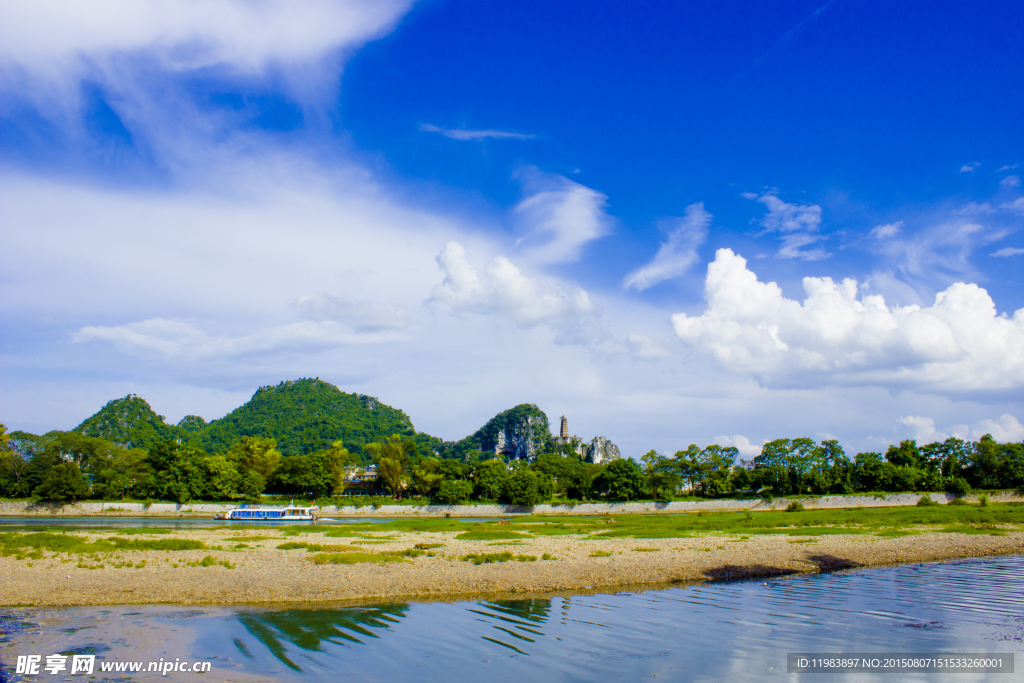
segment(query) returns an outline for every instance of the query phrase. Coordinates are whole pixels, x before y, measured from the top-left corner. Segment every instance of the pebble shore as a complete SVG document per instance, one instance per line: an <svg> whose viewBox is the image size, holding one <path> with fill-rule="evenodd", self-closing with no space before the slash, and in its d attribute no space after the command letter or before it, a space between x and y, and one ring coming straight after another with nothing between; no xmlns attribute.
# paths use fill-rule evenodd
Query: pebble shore
<svg viewBox="0 0 1024 683"><path fill-rule="evenodd" d="M211 549L190 551L132 551L91 558L45 552L43 559L0 558L0 605L52 606L173 603L178 604L236 604L450 598L478 595L604 591L620 588L771 576L963 558L1024 553L1024 533L1009 530L1002 536L931 532L893 538L864 534L809 536L769 535L711 535L687 538L649 539L620 538L588 540L578 536L543 536L512 544L455 539L456 532L393 532L356 539L325 537L322 531L289 538L272 529L257 533L270 538L245 543L249 548L235 548L240 537L254 535L253 530L207 529L181 531L154 537L199 540ZM340 565L312 563L315 554L304 549L282 550L276 546L291 541L330 545L358 543L366 552L401 551L422 544L443 544L424 555L399 562ZM536 561L515 561L478 565L459 559L468 554L503 552L536 557ZM189 566L208 556L233 566ZM114 530L75 533L97 539L117 535ZM539 559L545 554L557 559Z"/></svg>

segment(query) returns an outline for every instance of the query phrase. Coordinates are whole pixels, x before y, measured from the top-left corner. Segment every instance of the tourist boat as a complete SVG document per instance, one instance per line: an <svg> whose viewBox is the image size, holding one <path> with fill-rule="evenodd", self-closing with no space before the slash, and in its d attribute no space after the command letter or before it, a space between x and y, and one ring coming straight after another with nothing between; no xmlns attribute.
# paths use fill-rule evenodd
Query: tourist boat
<svg viewBox="0 0 1024 683"><path fill-rule="evenodd" d="M225 511L215 516L216 519L247 521L312 521L316 519L315 511L320 509L316 506L299 506L292 505L282 508L277 508L254 506L243 506Z"/></svg>

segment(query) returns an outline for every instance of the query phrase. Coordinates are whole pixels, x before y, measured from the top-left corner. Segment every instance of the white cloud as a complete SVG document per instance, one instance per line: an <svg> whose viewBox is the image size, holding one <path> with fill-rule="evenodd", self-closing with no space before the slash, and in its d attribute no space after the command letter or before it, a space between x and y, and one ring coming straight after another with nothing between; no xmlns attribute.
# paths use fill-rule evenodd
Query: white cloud
<svg viewBox="0 0 1024 683"><path fill-rule="evenodd" d="M1024 426L1012 414L1003 414L998 420L990 419L983 419L970 426L964 424L947 427L942 430L938 430L933 419L929 417L911 415L899 418L900 423L910 428L911 437L921 444L945 440L951 437L956 438L977 440L989 433L998 442L1004 443L1024 440Z"/></svg>
<svg viewBox="0 0 1024 683"><path fill-rule="evenodd" d="M959 173L973 173L981 165L980 162L970 162L963 165L960 169Z"/></svg>
<svg viewBox="0 0 1024 683"><path fill-rule="evenodd" d="M357 332L373 332L404 329L408 323L408 313L402 308L385 306L373 303L356 301L323 293L300 296L296 302L296 306L302 318L316 322L337 322L347 324Z"/></svg>
<svg viewBox="0 0 1024 683"><path fill-rule="evenodd" d="M437 133L445 137L462 141L481 140L490 138L497 139L535 139L537 135L519 133L497 130L450 129L446 129L429 124L423 124L419 127L421 131Z"/></svg>
<svg viewBox="0 0 1024 683"><path fill-rule="evenodd" d="M677 276L685 272L699 259L698 248L706 242L712 217L704 208L704 204L700 202L688 206L684 217L665 222L670 236L661 246L651 262L629 274L624 280L624 287L641 291L663 281Z"/></svg>
<svg viewBox="0 0 1024 683"><path fill-rule="evenodd" d="M748 460L760 455L764 444L758 445L752 443L749 438L741 435L736 435L732 436L716 436L713 443L723 446L729 446L736 447L742 459Z"/></svg>
<svg viewBox="0 0 1024 683"><path fill-rule="evenodd" d="M560 331L579 333L584 316L593 313L594 307L586 290L553 279L527 276L505 256L494 257L482 270L469 263L464 247L456 242L448 242L436 259L445 276L444 281L433 289L433 300L445 304L453 313L496 315L510 319L522 326L528 327L543 324Z"/></svg>
<svg viewBox="0 0 1024 683"><path fill-rule="evenodd" d="M584 245L609 233L609 219L605 212L607 200L606 195L555 174L543 173L534 168L527 168L519 174L529 195L515 207L516 218L526 234L515 243L529 259L542 264L566 263L578 260Z"/></svg>
<svg viewBox="0 0 1024 683"><path fill-rule="evenodd" d="M1007 170L1012 170L1018 168L1019 164L1015 163L1011 164L1005 165L996 170L998 171L996 172L1001 172Z"/></svg>
<svg viewBox="0 0 1024 683"><path fill-rule="evenodd" d="M1006 188L1012 188L1019 187L1021 183L1019 176L1015 175L1010 175L1000 180L1000 186Z"/></svg>
<svg viewBox="0 0 1024 683"><path fill-rule="evenodd" d="M672 354L663 344L645 335L639 334L630 334L626 339L630 355L641 360L653 360L667 357Z"/></svg>
<svg viewBox="0 0 1024 683"><path fill-rule="evenodd" d="M1024 441L1024 427L1014 415L1004 414L997 420L988 419L980 421L972 430L972 438L979 439L986 434L990 434L998 442L1004 443L1009 442L1019 442Z"/></svg>
<svg viewBox="0 0 1024 683"><path fill-rule="evenodd" d="M1009 257L1024 254L1024 248L1007 247L996 251L992 253L991 256L998 257Z"/></svg>
<svg viewBox="0 0 1024 683"><path fill-rule="evenodd" d="M896 222L877 226L868 234L878 240L884 240L894 237L900 233L903 225L903 221L898 221Z"/></svg>
<svg viewBox="0 0 1024 683"><path fill-rule="evenodd" d="M133 354L146 354L153 353L177 359L190 361L232 358L252 354L264 354L282 352L292 353L359 343L377 343L397 340L403 337L385 333L353 333L347 325L332 321L315 322L309 321L265 329L252 334L239 336L211 335L186 321L156 318L117 326L86 326L71 336L74 342L106 341L111 343L121 352Z"/></svg>
<svg viewBox="0 0 1024 683"><path fill-rule="evenodd" d="M1024 197L1020 197L1015 200L1001 204L1000 206L1001 208L1017 212L1024 213Z"/></svg>
<svg viewBox="0 0 1024 683"><path fill-rule="evenodd" d="M821 248L803 249L825 238L818 233L821 227L822 217L821 207L817 205L801 205L787 203L772 194L764 194L756 200L766 205L769 213L760 221L764 229L761 234L778 233L783 244L777 255L787 259L796 258L807 260L820 260L832 255ZM745 193L745 197L750 198L750 193Z"/></svg>
<svg viewBox="0 0 1024 683"><path fill-rule="evenodd" d="M0 5L0 56L35 71L54 66L66 68L67 62L104 56L114 52L129 53L144 49L155 50L168 69L178 71L226 65L241 71L259 71L276 62L310 61L337 47L356 45L389 28L408 8L411 2L390 0L314 0L297 4L280 0L252 3L241 0L165 0L145 4L131 0L109 0L99 3L68 3L57 0L9 0Z"/></svg>
<svg viewBox="0 0 1024 683"><path fill-rule="evenodd" d="M935 297L934 306L887 306L881 295L857 297L858 283L851 278L836 284L831 278L803 278L806 299L802 303L785 297L777 284L759 282L742 257L722 248L708 268L705 291L708 308L701 316L672 315L672 321L679 338L693 348L713 355L723 368L733 372L754 374L767 384L793 384L830 382L841 384L911 385L941 392L1012 389L1024 386L1024 309L1017 311L1012 319L998 315L988 292L973 284L955 283Z"/></svg>

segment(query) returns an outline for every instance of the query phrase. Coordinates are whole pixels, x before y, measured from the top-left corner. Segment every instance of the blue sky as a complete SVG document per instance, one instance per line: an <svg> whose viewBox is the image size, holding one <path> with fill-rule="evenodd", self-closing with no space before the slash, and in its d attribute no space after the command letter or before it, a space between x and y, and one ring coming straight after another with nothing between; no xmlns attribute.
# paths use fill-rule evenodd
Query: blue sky
<svg viewBox="0 0 1024 683"><path fill-rule="evenodd" d="M188 412L218 418L265 384L308 374L406 409L419 429L458 439L515 402L536 402L553 417L566 413L579 436L607 435L632 455L718 440L753 454L764 440L785 436L835 437L856 452L908 437L1024 438L1024 268L1024 126L1024 54L1018 37L1024 11L1014 3L332 2L250 4L226 1L150 6L116 1L76 14L55 3L7 3L2 10L0 135L4 314L0 421L32 431L72 427L111 398L135 391L175 422Z"/></svg>

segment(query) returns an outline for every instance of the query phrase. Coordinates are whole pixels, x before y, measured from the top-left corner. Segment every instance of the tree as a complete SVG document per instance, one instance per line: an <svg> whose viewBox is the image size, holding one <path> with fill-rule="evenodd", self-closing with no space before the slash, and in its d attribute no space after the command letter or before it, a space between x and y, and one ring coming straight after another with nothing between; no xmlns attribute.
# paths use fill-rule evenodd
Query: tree
<svg viewBox="0 0 1024 683"><path fill-rule="evenodd" d="M445 480L444 475L439 471L440 461L433 457L423 457L417 459L411 470L411 487L416 494L423 496L430 496L435 493Z"/></svg>
<svg viewBox="0 0 1024 683"><path fill-rule="evenodd" d="M275 439L271 438L242 436L240 441L233 444L228 452L227 457L234 462L238 472L244 477L247 472L252 471L258 473L264 480L271 475L279 463L282 454L277 450L277 444Z"/></svg>
<svg viewBox="0 0 1024 683"><path fill-rule="evenodd" d="M149 460L154 470L155 488L157 495L180 503L184 503L202 496L205 489L206 471L204 465L206 454L194 446L180 444L172 440L155 443L149 450Z"/></svg>
<svg viewBox="0 0 1024 683"><path fill-rule="evenodd" d="M463 480L446 480L441 483L435 495L437 502L447 505L454 505L462 502L468 499L473 491L473 483Z"/></svg>
<svg viewBox="0 0 1024 683"><path fill-rule="evenodd" d="M105 455L101 462L98 458L92 462L92 469L94 476L94 491L102 497L123 499L129 495L144 496L152 492L154 482L153 473L148 461L148 452L140 448L123 449L115 448Z"/></svg>
<svg viewBox="0 0 1024 683"><path fill-rule="evenodd" d="M380 442L365 445L364 451L370 454L378 469L378 475L382 483L391 493L393 497L398 497L406 484L410 459L410 455L416 451L416 443L410 439L403 440L399 435L394 435Z"/></svg>
<svg viewBox="0 0 1024 683"><path fill-rule="evenodd" d="M0 495L7 497L21 497L28 496L31 492L27 478L29 462L15 447L14 443L7 431L6 426L0 424Z"/></svg>
<svg viewBox="0 0 1024 683"><path fill-rule="evenodd" d="M916 440L904 440L898 446L890 445L885 455L885 459L889 462L898 467L904 466L906 467L919 468L923 463L923 459L921 453L916 444Z"/></svg>
<svg viewBox="0 0 1024 683"><path fill-rule="evenodd" d="M649 482L651 492L655 499L661 501L672 501L675 496L676 490L682 479L681 470L677 460L668 458L652 450L640 457L645 464L646 472Z"/></svg>
<svg viewBox="0 0 1024 683"><path fill-rule="evenodd" d="M41 484L33 492L42 499L58 501L72 501L87 497L90 492L90 487L83 477L79 465L75 463L63 462L52 467L46 474Z"/></svg>
<svg viewBox="0 0 1024 683"><path fill-rule="evenodd" d="M633 460L624 458L611 461L605 468L602 474L602 482L611 500L622 500L627 501L637 497L644 491L646 479L640 465Z"/></svg>
<svg viewBox="0 0 1024 683"><path fill-rule="evenodd" d="M211 496L222 499L231 499L237 496L242 484L242 477L236 466L236 461L223 454L207 457L204 463L207 476L207 491Z"/></svg>
<svg viewBox="0 0 1024 683"><path fill-rule="evenodd" d="M501 459L492 459L476 463L473 467L472 478L474 486L474 493L476 497L482 499L497 500L502 494L506 480L509 475L506 464Z"/></svg>
<svg viewBox="0 0 1024 683"><path fill-rule="evenodd" d="M508 503L522 507L531 508L541 502L540 479L537 473L526 467L518 467L505 481L503 496Z"/></svg>

